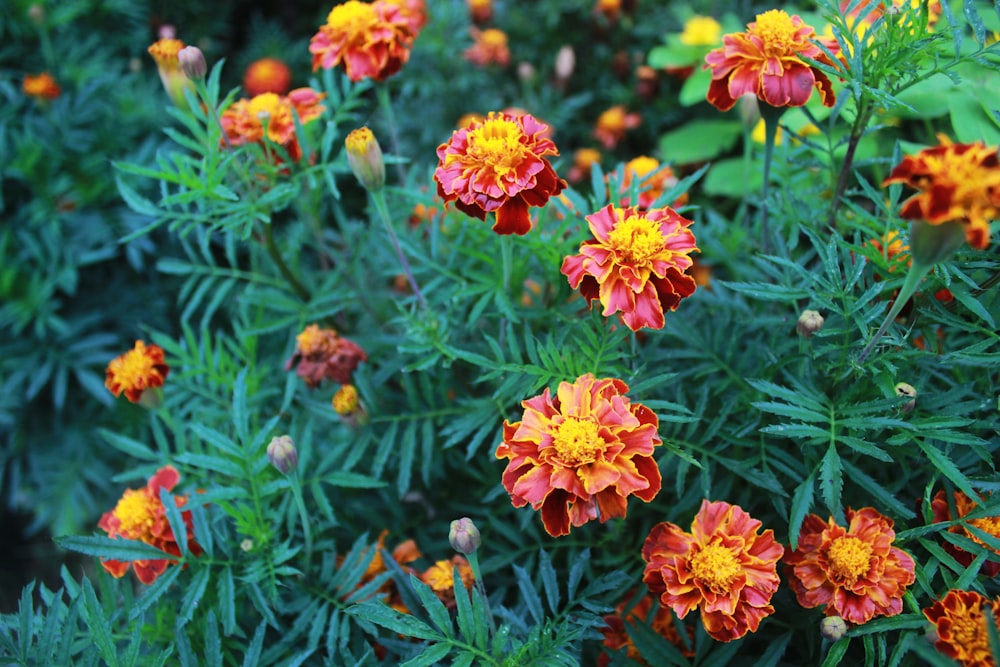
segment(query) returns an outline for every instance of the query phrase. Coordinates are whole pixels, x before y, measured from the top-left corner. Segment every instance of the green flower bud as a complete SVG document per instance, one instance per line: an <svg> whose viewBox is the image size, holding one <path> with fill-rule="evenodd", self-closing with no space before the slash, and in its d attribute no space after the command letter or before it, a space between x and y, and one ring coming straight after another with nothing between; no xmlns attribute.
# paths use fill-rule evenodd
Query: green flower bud
<svg viewBox="0 0 1000 667"><path fill-rule="evenodd" d="M366 127L361 127L349 133L345 140L345 147L349 164L353 173L361 184L370 191L379 191L385 183L385 168L382 151L379 144L371 130Z"/></svg>
<svg viewBox="0 0 1000 667"><path fill-rule="evenodd" d="M207 64L202 51L197 46L186 46L178 51L178 60L181 68L187 77L192 80L197 80L205 77L207 70Z"/></svg>
<svg viewBox="0 0 1000 667"><path fill-rule="evenodd" d="M449 537L449 541L453 549L460 553L467 555L474 553L479 547L481 543L481 536L479 531L472 520L466 516L460 519L452 521L450 525Z"/></svg>
<svg viewBox="0 0 1000 667"><path fill-rule="evenodd" d="M820 624L820 633L824 639L835 642L844 636L848 628L844 619L839 616L831 616L823 619Z"/></svg>
<svg viewBox="0 0 1000 667"><path fill-rule="evenodd" d="M824 324L824 319L818 311L812 310L804 310L801 314L796 324L796 330L799 336L805 338L809 338L815 333L821 330Z"/></svg>
<svg viewBox="0 0 1000 667"><path fill-rule="evenodd" d="M266 450L267 456L271 464L283 474L287 474L295 470L298 464L297 451L293 441L288 435L272 438Z"/></svg>

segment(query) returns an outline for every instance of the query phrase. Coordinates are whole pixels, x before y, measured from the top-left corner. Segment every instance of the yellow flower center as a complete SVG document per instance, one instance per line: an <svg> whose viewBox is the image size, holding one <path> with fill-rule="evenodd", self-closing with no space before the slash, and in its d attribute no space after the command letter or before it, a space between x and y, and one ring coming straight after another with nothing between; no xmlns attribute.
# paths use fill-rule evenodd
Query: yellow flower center
<svg viewBox="0 0 1000 667"><path fill-rule="evenodd" d="M657 159L647 156L641 156L629 161L626 165L626 171L630 172L639 178L641 178L651 173L660 166Z"/></svg>
<svg viewBox="0 0 1000 667"><path fill-rule="evenodd" d="M506 48L508 44L508 40L507 36L503 31L496 29L487 29L480 34L480 42L484 47L495 50Z"/></svg>
<svg viewBox="0 0 1000 667"><path fill-rule="evenodd" d="M608 243L625 261L634 265L644 265L664 250L665 242L658 222L653 221L642 215L633 215L618 222L608 234Z"/></svg>
<svg viewBox="0 0 1000 667"><path fill-rule="evenodd" d="M872 550L872 546L856 537L844 536L834 540L827 553L828 558L832 572L839 579L847 583L852 584L861 576L868 572Z"/></svg>
<svg viewBox="0 0 1000 667"><path fill-rule="evenodd" d="M155 519L155 501L143 490L127 489L113 511L115 517L119 519L121 525L119 533L130 539L140 539L149 534Z"/></svg>
<svg viewBox="0 0 1000 667"><path fill-rule="evenodd" d="M721 24L713 18L704 16L694 16L685 23L683 32L680 36L680 43L691 46L706 46L718 44L721 40Z"/></svg>
<svg viewBox="0 0 1000 667"><path fill-rule="evenodd" d="M778 57L794 52L793 45L796 40L795 35L797 29L789 14L782 10L775 9L757 15L755 25L751 32L762 40L765 54L770 57Z"/></svg>
<svg viewBox="0 0 1000 667"><path fill-rule="evenodd" d="M149 47L148 51L154 59L159 67L180 67L178 57L178 53L185 45L181 40L164 38L159 40Z"/></svg>
<svg viewBox="0 0 1000 667"><path fill-rule="evenodd" d="M272 119L277 118L286 108L281 99L276 93L264 93L251 99L248 105L248 110L251 116L260 119L263 114Z"/></svg>
<svg viewBox="0 0 1000 667"><path fill-rule="evenodd" d="M730 587L741 571L740 563L730 549L718 543L712 543L701 548L689 561L689 568L692 576L717 594L724 594L730 592Z"/></svg>
<svg viewBox="0 0 1000 667"><path fill-rule="evenodd" d="M153 361L147 354L145 344L141 341L137 341L134 349L115 359L110 364L110 369L116 381L122 386L127 388L134 387L143 387L151 376L156 374Z"/></svg>
<svg viewBox="0 0 1000 667"><path fill-rule="evenodd" d="M337 32L345 35L356 40L364 39L368 32L375 27L379 20L378 14L372 4L354 0L350 1L334 7L328 16L327 25Z"/></svg>
<svg viewBox="0 0 1000 667"><path fill-rule="evenodd" d="M331 338L336 336L336 333L329 330L321 329L315 324L311 324L296 337L298 352L305 356L309 356L326 352Z"/></svg>
<svg viewBox="0 0 1000 667"><path fill-rule="evenodd" d="M556 427L552 437L553 446L560 459L565 463L571 465L580 465L594 462L599 454L605 449L606 443L600 436L598 423L592 419L583 419L575 417L568 417Z"/></svg>
<svg viewBox="0 0 1000 667"><path fill-rule="evenodd" d="M961 647L968 650L970 656L974 653L976 648L989 646L986 634L985 618L980 609L971 608L966 610L965 614L948 616L952 622L950 644L956 647Z"/></svg>
<svg viewBox="0 0 1000 667"><path fill-rule="evenodd" d="M501 177L516 169L525 158L526 150L520 140L525 136L518 124L511 120L501 117L491 117L484 122L481 127L469 131L467 135L468 148L467 153L473 160L485 166L490 166Z"/></svg>
<svg viewBox="0 0 1000 667"><path fill-rule="evenodd" d="M616 106L607 110L600 115L597 124L601 128L609 132L623 132L626 128L626 115L624 107L620 106Z"/></svg>

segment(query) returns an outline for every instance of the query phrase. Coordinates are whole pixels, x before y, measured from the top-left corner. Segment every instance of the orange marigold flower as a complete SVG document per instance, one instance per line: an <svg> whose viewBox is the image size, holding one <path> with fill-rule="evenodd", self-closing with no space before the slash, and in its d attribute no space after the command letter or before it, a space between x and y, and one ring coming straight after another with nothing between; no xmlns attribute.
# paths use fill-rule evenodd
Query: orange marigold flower
<svg viewBox="0 0 1000 667"><path fill-rule="evenodd" d="M591 171L594 165L600 163L602 157L601 153L597 149L589 148L582 148L577 150L574 154L573 164L568 173L567 180L574 183L582 181L590 177Z"/></svg>
<svg viewBox="0 0 1000 667"><path fill-rule="evenodd" d="M326 93L318 93L310 87L293 89L287 97L272 93L265 93L252 98L238 100L222 113L220 123L229 143L234 146L263 142L266 127L268 140L283 147L294 162L302 158L302 152L296 135L295 114L303 126L319 117L326 108L319 103L326 97Z"/></svg>
<svg viewBox="0 0 1000 667"><path fill-rule="evenodd" d="M670 166L662 165L654 158L646 156L641 156L631 160L625 164L624 176L620 185L620 194L619 201L621 206L630 206L629 192L632 182L638 178L640 184L640 191L638 208L642 210L648 209L662 195L664 191L676 185L678 180ZM687 193L682 193L670 206L679 207L687 203L688 199Z"/></svg>
<svg viewBox="0 0 1000 667"><path fill-rule="evenodd" d="M961 520L978 508L978 504L961 491L954 491L953 496L957 516L952 515L944 489L935 494L931 504L935 522L951 521L957 519ZM969 529L970 526L982 531L1000 540L1000 514L964 520L962 525L956 525L949 527L948 531L966 537L999 555L1000 551L986 545L983 540ZM973 555L946 541L945 548L961 565L968 567L974 559ZM981 572L988 577L996 576L1000 571L1000 563L986 560L981 567Z"/></svg>
<svg viewBox="0 0 1000 667"><path fill-rule="evenodd" d="M688 534L675 524L665 522L655 525L646 540L642 554L645 561L644 580L652 593L658 595L662 605L670 607L681 619L700 605L701 619L708 635L719 641L727 642L756 631L762 619L775 612L769 601L780 584L776 569L783 551L770 529L759 533L762 523L752 517L741 508L722 501L713 502L704 499Z"/></svg>
<svg viewBox="0 0 1000 667"><path fill-rule="evenodd" d="M657 433L659 419L651 410L625 396L629 386L619 379L597 379L591 374L584 374L573 383L561 382L554 398L547 387L541 395L522 401L524 412L522 422L504 422L503 441L496 450L496 458L509 460L501 479L516 508L529 504L540 512L547 533L554 537L569 534L571 525L578 527L598 517L602 523L612 518L625 517L628 497L634 495L646 502L651 501L661 489L661 476L653 456L654 448L663 443Z"/></svg>
<svg viewBox="0 0 1000 667"><path fill-rule="evenodd" d="M166 37L160 39L149 47L148 51L157 64L158 73L164 88L173 102L181 106L186 105L185 94L186 89L194 90L194 83L186 76L181 67L178 55L180 50L186 46L182 41L171 37Z"/></svg>
<svg viewBox="0 0 1000 667"><path fill-rule="evenodd" d="M593 130L593 136L608 150L614 149L624 138L627 131L638 127L641 123L641 116L637 113L629 113L624 105L615 105L600 114Z"/></svg>
<svg viewBox="0 0 1000 667"><path fill-rule="evenodd" d="M454 202L457 208L468 215L484 221L487 213L496 211L496 220L492 230L499 234L525 234L532 228L528 209L532 206L544 206L550 197L558 195L567 184L558 176L546 156L559 154L555 144L542 136L549 128L529 114L519 115L491 112L486 119L454 131L449 141L436 149L440 162L434 173L438 196L447 204Z"/></svg>
<svg viewBox="0 0 1000 667"><path fill-rule="evenodd" d="M399 71L408 60L415 35L411 30L411 19L403 14L400 7L395 4L381 0L371 3L349 0L334 7L328 16L327 21L311 39L309 50L313 55L313 69L331 69L342 64L351 81L359 81L367 78L382 81Z"/></svg>
<svg viewBox="0 0 1000 667"><path fill-rule="evenodd" d="M691 295L696 289L695 279L685 273L693 264L690 253L697 250L695 237L687 227L693 223L668 207L644 211L631 207L619 208L611 204L586 218L595 240L584 241L580 247L580 254L564 258L561 270L573 288L578 289L587 301L600 300L605 317L620 311L625 324L634 332L644 327L659 329L665 325L664 312L676 310L682 299Z"/></svg>
<svg viewBox="0 0 1000 667"><path fill-rule="evenodd" d="M473 46L464 51L463 55L467 60L480 67L484 67L493 64L505 66L510 63L511 56L508 44L508 37L502 30L494 29L479 30L473 27L470 31L474 40Z"/></svg>
<svg viewBox="0 0 1000 667"><path fill-rule="evenodd" d="M480 24L485 23L491 20L493 16L493 4L492 0L466 0L472 21Z"/></svg>
<svg viewBox="0 0 1000 667"><path fill-rule="evenodd" d="M712 79L707 96L708 101L722 111L730 110L741 96L752 92L763 102L773 107L803 106L808 100L814 87L818 90L824 105L833 106L835 99L831 81L821 71L805 62L803 57L830 65L834 65L825 52L809 40L817 39L814 28L804 23L800 17L775 9L757 15L756 20L747 25L747 32L730 34L723 36L723 46L708 53L705 58L706 67L711 67ZM834 40L823 40L825 46L836 55L840 50Z"/></svg>
<svg viewBox="0 0 1000 667"><path fill-rule="evenodd" d="M296 373L305 380L309 388L314 388L324 380L329 379L344 385L352 384L352 375L360 363L367 360L367 356L363 349L351 340L341 337L334 329L321 329L317 324L311 324L297 336L297 347L295 353L286 361L285 370L289 370L296 364Z"/></svg>
<svg viewBox="0 0 1000 667"><path fill-rule="evenodd" d="M129 402L138 403L145 390L162 386L169 372L169 367L165 361L163 349L155 344L147 347L143 340L137 340L133 349L112 360L107 366L105 386L116 397L124 393Z"/></svg>
<svg viewBox="0 0 1000 667"><path fill-rule="evenodd" d="M996 667L989 641L988 629L986 624L991 622L1000 625L1000 598L992 601L978 592L957 590L950 590L943 599L937 601L930 607L922 610L925 616L935 627L936 635L935 648L944 655L954 660L963 667Z"/></svg>
<svg viewBox="0 0 1000 667"><path fill-rule="evenodd" d="M158 470L143 489L126 489L114 509L104 514L97 525L112 538L121 538L143 542L173 556L182 555L169 522L160 495L161 488L170 492L181 478L176 469L168 465ZM131 561L101 560L103 568L117 578L122 577L131 567L140 581L148 586L176 560L160 559ZM196 556L202 551L194 538L191 511L182 511L181 516L186 528L188 551ZM186 506L187 496L174 496L178 508Z"/></svg>
<svg viewBox="0 0 1000 667"><path fill-rule="evenodd" d="M635 625L637 621L649 622L654 599L651 595L645 594L625 613L635 593L629 593L616 608L615 613L603 616L606 626L600 629L604 637L603 645L614 652L625 647L628 658L642 665L648 665L628 634L626 625ZM650 626L655 631L680 650L685 657L693 657L693 632L687 628L688 640L686 645L681 636L672 611L668 607L660 606L651 620ZM602 653L598 659L598 667L606 667L611 662L607 653Z"/></svg>
<svg viewBox="0 0 1000 667"><path fill-rule="evenodd" d="M250 64L245 71L243 79L243 84L247 94L253 97L267 93L273 93L280 96L287 94L290 88L292 76L290 68L281 60L270 57L266 57L257 60Z"/></svg>
<svg viewBox="0 0 1000 667"><path fill-rule="evenodd" d="M460 580L466 589L470 589L475 581L471 567L466 558L460 555L455 555L452 559L437 561L420 575L421 581L431 588L448 608L454 609L456 605L454 589L454 568L458 568Z"/></svg>
<svg viewBox="0 0 1000 667"><path fill-rule="evenodd" d="M403 17L408 21L411 34L416 38L420 31L427 24L428 16L425 0L382 0L385 2L398 7Z"/></svg>
<svg viewBox="0 0 1000 667"><path fill-rule="evenodd" d="M47 72L43 72L37 75L25 75L22 86L22 90L24 94L37 99L53 100L61 95L61 89L52 76Z"/></svg>
<svg viewBox="0 0 1000 667"><path fill-rule="evenodd" d="M943 134L938 134L940 145L922 150L915 155L907 155L882 184L902 183L921 191L905 201L901 206L900 217L910 220L921 220L933 225L954 221L963 223L967 242L974 248L985 249L990 242L990 221L1000 217L1000 166L997 147L988 147L982 141L966 144L956 144Z"/></svg>
<svg viewBox="0 0 1000 667"><path fill-rule="evenodd" d="M832 517L827 521L812 513L803 522L796 551L787 550L784 560L789 569L788 579L800 605L807 608L825 605L826 616L840 616L849 623L861 625L876 616L893 616L902 612L902 598L907 586L915 582L914 561L909 554L892 545L895 535L892 521L872 508L847 509L848 528L838 526Z"/></svg>

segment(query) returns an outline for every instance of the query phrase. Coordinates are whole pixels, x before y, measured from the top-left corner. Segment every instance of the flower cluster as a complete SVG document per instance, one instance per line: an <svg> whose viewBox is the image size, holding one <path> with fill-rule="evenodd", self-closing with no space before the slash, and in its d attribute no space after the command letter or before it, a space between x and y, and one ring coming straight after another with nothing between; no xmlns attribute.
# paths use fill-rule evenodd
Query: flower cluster
<svg viewBox="0 0 1000 667"><path fill-rule="evenodd" d="M935 522L941 522L964 519L964 525L953 525L948 530L952 533L962 535L1000 555L1000 550L988 547L980 537L969 528L975 529L1000 540L1000 516L996 515L967 519L966 516L978 510L978 504L961 491L954 491L953 496L955 513L953 517L945 491L939 490L930 503ZM968 567L972 562L975 556L946 541L945 548L961 565ZM981 566L981 572L988 577L993 577L1000 573L1000 562L988 561Z"/></svg>
<svg viewBox="0 0 1000 667"><path fill-rule="evenodd" d="M399 5L385 0L377 0L372 3L350 0L334 7L328 15L327 21L311 39L309 50L313 55L313 70L330 69L342 65L351 81L360 81L367 78L382 81L399 71L409 58L411 47L416 35L413 31L414 16L403 11Z"/></svg>
<svg viewBox="0 0 1000 667"><path fill-rule="evenodd" d="M660 472L653 458L654 448L663 444L657 433L659 419L651 410L625 396L628 386L619 379L598 379L586 373L572 383L561 382L554 398L547 387L541 395L522 402L524 413L522 421L503 424L503 442L496 448L496 458L509 460L501 479L516 508L528 504L540 511L544 528L552 536L567 535L572 525L578 527L598 517L601 522L626 515L628 497L634 495L647 503L656 496L661 486Z"/></svg>
<svg viewBox="0 0 1000 667"><path fill-rule="evenodd" d="M112 360L107 366L106 373L105 386L116 397L124 393L129 402L138 403L145 390L162 387L170 369L165 360L163 349L156 345L147 346L143 340L137 340L133 349Z"/></svg>
<svg viewBox="0 0 1000 667"><path fill-rule="evenodd" d="M252 98L238 100L222 113L220 120L224 134L223 144L227 142L233 146L264 142L265 133L269 141L282 147L292 161L301 160L302 153L296 132L295 116L302 126L320 117L325 108L320 102L326 97L325 93L318 93L310 87L293 89L286 97L273 93L263 93ZM276 156L275 162L282 161Z"/></svg>
<svg viewBox="0 0 1000 667"><path fill-rule="evenodd" d="M312 323L296 337L297 345L295 352L286 362L285 367L286 372L296 365L296 374L303 378L310 388L316 387L326 378L345 385L351 383L353 373L360 363L367 360L367 355L362 348L352 341L342 337L333 329L323 329Z"/></svg>
<svg viewBox="0 0 1000 667"><path fill-rule="evenodd" d="M181 555L176 537L168 521L160 494L161 489L171 491L180 479L178 471L171 466L165 466L157 471L143 489L127 489L114 509L104 514L97 525L112 538L122 538L146 543L174 557ZM122 577L131 567L140 581L147 585L153 583L176 560L164 558L148 560L122 561L101 559L101 565L116 578ZM191 554L200 555L201 549L194 538L191 513L189 509L180 514L185 525L188 549ZM187 496L174 496L175 502L179 508L186 504Z"/></svg>

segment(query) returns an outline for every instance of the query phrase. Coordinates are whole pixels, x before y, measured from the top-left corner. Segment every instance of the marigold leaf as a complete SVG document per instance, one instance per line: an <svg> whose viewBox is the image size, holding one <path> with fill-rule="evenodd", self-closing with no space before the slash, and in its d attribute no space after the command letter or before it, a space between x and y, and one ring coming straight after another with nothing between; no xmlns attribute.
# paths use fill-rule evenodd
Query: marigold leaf
<svg viewBox="0 0 1000 667"><path fill-rule="evenodd" d="M146 588L137 602L131 609L129 613L130 620L135 620L142 616L169 588L183 570L178 567L171 567L158 577L155 582Z"/></svg>
<svg viewBox="0 0 1000 667"><path fill-rule="evenodd" d="M55 542L62 548L92 556L100 557L111 560L129 561L157 559L167 559L176 560L177 558L143 542L99 536L63 536L55 538Z"/></svg>
<svg viewBox="0 0 1000 667"><path fill-rule="evenodd" d="M91 637L101 656L109 667L118 667L119 663L117 650L111 632L110 623L96 596L93 586L88 578L83 578L82 588L84 600L83 613L83 619L90 631Z"/></svg>
<svg viewBox="0 0 1000 667"><path fill-rule="evenodd" d="M521 599L525 604L529 613L536 624L541 624L544 618L544 614L541 600L537 592L530 576L524 568L514 564L513 567L521 595Z"/></svg>
<svg viewBox="0 0 1000 667"><path fill-rule="evenodd" d="M426 640L441 641L446 639L430 626L411 615L401 613L389 607L383 601L377 600L375 601L367 601L348 608L345 613L359 619L364 619L388 630L409 637Z"/></svg>
<svg viewBox="0 0 1000 667"><path fill-rule="evenodd" d="M420 654L401 664L401 667L425 667L438 664L451 652L452 646L448 643L429 644Z"/></svg>
<svg viewBox="0 0 1000 667"><path fill-rule="evenodd" d="M843 513L841 502L841 497L843 486L843 469L840 457L834 443L830 443L826 453L821 461L819 481L821 494L830 513L836 517L841 517Z"/></svg>
<svg viewBox="0 0 1000 667"><path fill-rule="evenodd" d="M802 483L797 486L793 494L789 517L789 539L792 549L797 549L797 542L803 521L810 510L813 502L816 472L812 472Z"/></svg>
<svg viewBox="0 0 1000 667"><path fill-rule="evenodd" d="M259 663L260 658L267 625L266 621L261 621L256 630L247 648L242 665L244 667L256 667Z"/></svg>

